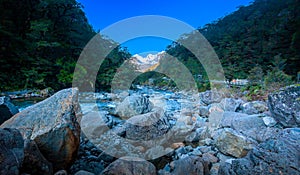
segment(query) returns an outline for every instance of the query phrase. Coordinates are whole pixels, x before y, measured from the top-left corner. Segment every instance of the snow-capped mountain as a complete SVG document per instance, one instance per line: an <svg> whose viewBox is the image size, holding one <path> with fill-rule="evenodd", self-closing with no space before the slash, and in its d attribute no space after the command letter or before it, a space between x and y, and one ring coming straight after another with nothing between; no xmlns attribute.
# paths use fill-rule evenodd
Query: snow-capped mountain
<svg viewBox="0 0 300 175"><path fill-rule="evenodd" d="M165 55L165 51L163 51L156 54L149 54L145 57L141 57L143 56L137 54L132 56L129 60L129 62L135 66L137 70L137 71L141 72L145 72L154 70L159 64L160 59Z"/></svg>

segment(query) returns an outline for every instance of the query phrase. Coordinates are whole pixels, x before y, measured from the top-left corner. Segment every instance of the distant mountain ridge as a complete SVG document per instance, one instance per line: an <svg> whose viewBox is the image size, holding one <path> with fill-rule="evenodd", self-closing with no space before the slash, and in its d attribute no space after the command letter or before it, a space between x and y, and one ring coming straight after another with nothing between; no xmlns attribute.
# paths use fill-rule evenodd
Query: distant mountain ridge
<svg viewBox="0 0 300 175"><path fill-rule="evenodd" d="M136 70L140 72L144 72L151 71L158 67L160 60L165 56L166 52L164 51L163 51L156 54L149 54L145 57L142 56L138 54L133 55L129 60L129 63L133 65L136 69Z"/></svg>

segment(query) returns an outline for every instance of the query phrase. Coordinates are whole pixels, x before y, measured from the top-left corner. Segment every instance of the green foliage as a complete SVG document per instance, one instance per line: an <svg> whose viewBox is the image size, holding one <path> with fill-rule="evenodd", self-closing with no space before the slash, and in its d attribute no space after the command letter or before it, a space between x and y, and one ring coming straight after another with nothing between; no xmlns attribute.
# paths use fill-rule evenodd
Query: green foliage
<svg viewBox="0 0 300 175"><path fill-rule="evenodd" d="M247 79L249 81L249 85L252 86L261 85L263 84L264 74L262 68L260 66L256 66L250 70Z"/></svg>
<svg viewBox="0 0 300 175"><path fill-rule="evenodd" d="M246 95L246 97L248 101L259 100L266 100L267 98L267 94L262 85L254 85L252 86L248 86L243 90L247 90L249 92Z"/></svg>
<svg viewBox="0 0 300 175"><path fill-rule="evenodd" d="M295 79L298 71L300 70L300 29L300 1L290 0L255 0L248 7L242 6L236 11L212 23L206 25L198 29L210 43L215 50L220 60L225 73L225 77L230 80L235 79L249 79L252 86L263 86L263 89L269 87L272 80L279 86L290 84L290 78ZM205 74L204 70L196 59L189 59L195 57L190 52L178 43L174 43L167 48L167 53L177 58L185 64L191 71L193 75L200 74ZM193 43L193 32L184 36L189 43ZM266 81L264 79L264 74L267 74ZM251 90L252 93L257 92L257 90ZM281 77L284 80L279 84ZM264 82L268 84L264 87ZM274 78L277 76L280 78Z"/></svg>
<svg viewBox="0 0 300 175"><path fill-rule="evenodd" d="M269 72L268 73L265 77L264 81L265 85L268 89L279 89L280 87L284 87L293 84L292 77L286 74L282 71L276 68L275 69Z"/></svg>
<svg viewBox="0 0 300 175"><path fill-rule="evenodd" d="M0 88L1 91L14 90L26 88L40 88L51 87L56 90L71 86L73 78L83 78L88 74L84 67L79 67L79 71L75 77L73 74L76 63L82 50L88 42L96 33L89 24L82 9L82 5L74 0L21 0L17 1L5 0L0 0L0 15L1 19L0 24L0 68L2 72L0 79L1 83ZM114 72L110 69L115 69L116 64L121 64L124 59L128 58L128 52L118 46L109 56L109 62L105 64L109 79ZM109 45L111 41L103 39L104 43L101 47L105 47L105 44Z"/></svg>

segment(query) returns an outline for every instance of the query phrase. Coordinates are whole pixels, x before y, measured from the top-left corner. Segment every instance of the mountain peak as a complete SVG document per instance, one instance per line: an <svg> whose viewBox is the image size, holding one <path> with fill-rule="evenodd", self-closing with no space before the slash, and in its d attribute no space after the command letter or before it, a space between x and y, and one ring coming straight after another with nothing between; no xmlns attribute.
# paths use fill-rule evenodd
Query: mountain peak
<svg viewBox="0 0 300 175"><path fill-rule="evenodd" d="M149 68L153 67L157 67L155 65L159 64L160 59L164 56L166 52L164 51L160 52L159 52L156 54L150 53L148 54L144 57L139 54L136 54L132 56L129 60L129 62L137 67L137 71L141 72L145 72L149 70Z"/></svg>

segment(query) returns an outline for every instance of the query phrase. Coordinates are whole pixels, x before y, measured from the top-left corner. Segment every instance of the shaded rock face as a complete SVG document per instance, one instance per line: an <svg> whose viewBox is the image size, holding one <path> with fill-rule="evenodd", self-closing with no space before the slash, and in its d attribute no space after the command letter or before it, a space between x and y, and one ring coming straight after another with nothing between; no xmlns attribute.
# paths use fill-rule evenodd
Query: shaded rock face
<svg viewBox="0 0 300 175"><path fill-rule="evenodd" d="M254 144L255 142L251 140L234 130L230 128L224 128L226 129L221 129L217 131L216 136L215 134L214 139L216 142L216 146L220 151L221 152L226 155L230 155L236 157L243 157L247 155L248 151L252 149L254 146Z"/></svg>
<svg viewBox="0 0 300 175"><path fill-rule="evenodd" d="M212 90L208 91L202 92L199 94L200 98L200 99L204 104L209 105L213 103L218 103L222 100L223 96L221 93L215 91L211 91Z"/></svg>
<svg viewBox="0 0 300 175"><path fill-rule="evenodd" d="M299 161L300 153L300 147L299 143L300 137L300 128L290 128L282 131L278 136L258 145L258 146L251 151L249 153L246 158L233 160L231 164L228 163L222 164L218 175L227 175L231 174L235 175L242 174L250 175L255 174L269 174L273 175L284 174L300 174L300 159Z"/></svg>
<svg viewBox="0 0 300 175"><path fill-rule="evenodd" d="M140 95L132 95L134 96L129 96L124 99L116 108L116 114L122 118L124 119L128 119L132 117L137 115L144 114L151 111L153 107L153 105L149 100L148 98Z"/></svg>
<svg viewBox="0 0 300 175"><path fill-rule="evenodd" d="M66 169L73 161L77 153L79 145L80 131L80 126L77 121L77 117L81 116L78 100L78 89L73 88L60 91L49 98L17 114L0 126L2 128L16 128L20 131L24 139L34 140L40 151L45 157L49 161L53 164L54 170Z"/></svg>
<svg viewBox="0 0 300 175"><path fill-rule="evenodd" d="M284 127L286 128L291 127L300 127L300 86L290 86L283 89L282 89L278 92L272 93L274 94L269 94L268 99L268 105L273 118Z"/></svg>
<svg viewBox="0 0 300 175"><path fill-rule="evenodd" d="M24 145L24 159L21 170L22 173L35 174L52 175L53 173L53 168L51 163L46 160L39 150L37 145L36 144L33 140L25 140Z"/></svg>
<svg viewBox="0 0 300 175"><path fill-rule="evenodd" d="M159 175L184 175L182 174L191 175L204 175L209 174L209 162L204 161L201 157L195 156L190 156L171 162L164 170L160 170L159 173Z"/></svg>
<svg viewBox="0 0 300 175"><path fill-rule="evenodd" d="M83 135L85 134L81 134L80 149L79 147L78 155L74 163L71 167L69 171L70 174L75 174L81 170L87 171L95 174L96 175L100 174L104 169L104 167L109 165L109 164L115 160L116 159L112 157L107 155L97 148Z"/></svg>
<svg viewBox="0 0 300 175"><path fill-rule="evenodd" d="M18 175L19 173L19 168L21 167L24 157L24 148L23 146L24 142L22 136L18 130L14 129L3 128L5 129L0 129L0 174Z"/></svg>
<svg viewBox="0 0 300 175"><path fill-rule="evenodd" d="M171 127L170 122L169 124L168 119L164 112L161 108L155 108L153 111L145 114L135 116L126 121L125 127L126 137L127 138L133 140L149 140L165 135Z"/></svg>
<svg viewBox="0 0 300 175"><path fill-rule="evenodd" d="M121 175L119 174L126 175L156 175L156 170L155 166L151 163L147 161L141 159L128 157L124 157L115 161L108 166L101 174L104 175Z"/></svg>
<svg viewBox="0 0 300 175"><path fill-rule="evenodd" d="M11 103L10 98L6 97L0 97L0 125L7 120L11 118L11 117L19 112L18 108Z"/></svg>

